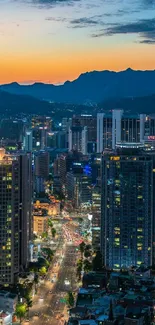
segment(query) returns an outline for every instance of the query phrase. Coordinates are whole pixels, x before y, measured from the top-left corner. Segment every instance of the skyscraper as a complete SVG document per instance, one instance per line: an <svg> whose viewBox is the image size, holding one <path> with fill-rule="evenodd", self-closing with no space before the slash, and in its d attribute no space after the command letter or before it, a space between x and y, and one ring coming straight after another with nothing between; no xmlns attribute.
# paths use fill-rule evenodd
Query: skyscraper
<svg viewBox="0 0 155 325"><path fill-rule="evenodd" d="M75 126L76 127L71 127L69 130L69 151L75 150L76 151L83 153L84 155L87 154L87 127Z"/></svg>
<svg viewBox="0 0 155 325"><path fill-rule="evenodd" d="M35 165L35 189L36 193L44 192L45 190L45 182L48 178L49 174L49 155L48 151L41 150L41 151L35 153L34 163Z"/></svg>
<svg viewBox="0 0 155 325"><path fill-rule="evenodd" d="M153 220L153 160L152 156L147 154L138 144L123 144L116 152L104 153L102 159L102 193L101 216L101 248L104 259L104 264L112 268L118 269L124 266L128 267L132 265L139 265L143 262L147 266L152 264Z"/></svg>
<svg viewBox="0 0 155 325"><path fill-rule="evenodd" d="M33 141L32 136L32 130L27 130L25 133L24 141L23 146L25 151L32 152L32 145Z"/></svg>
<svg viewBox="0 0 155 325"><path fill-rule="evenodd" d="M0 149L0 284L5 285L13 284L20 271L27 266L28 261L29 241L31 240L32 228L31 210L32 200L32 189L31 158L30 154L24 154L6 155L4 149Z"/></svg>
<svg viewBox="0 0 155 325"><path fill-rule="evenodd" d="M97 115L97 153L101 153L106 149L115 149L117 143L124 142L140 142L140 130L141 126L140 122L140 118L138 114L134 116L129 116L131 115L124 114L123 110L113 110L111 114L99 113Z"/></svg>
<svg viewBox="0 0 155 325"><path fill-rule="evenodd" d="M100 248L100 244L101 226L101 191L100 186L94 186L92 189L92 245L94 250L99 250Z"/></svg>

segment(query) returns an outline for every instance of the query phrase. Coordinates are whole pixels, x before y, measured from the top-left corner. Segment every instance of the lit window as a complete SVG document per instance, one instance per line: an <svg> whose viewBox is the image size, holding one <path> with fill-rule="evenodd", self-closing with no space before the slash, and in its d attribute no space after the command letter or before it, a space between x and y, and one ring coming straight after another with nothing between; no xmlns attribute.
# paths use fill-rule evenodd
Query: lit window
<svg viewBox="0 0 155 325"><path fill-rule="evenodd" d="M114 267L119 268L121 266L118 264L114 264Z"/></svg>

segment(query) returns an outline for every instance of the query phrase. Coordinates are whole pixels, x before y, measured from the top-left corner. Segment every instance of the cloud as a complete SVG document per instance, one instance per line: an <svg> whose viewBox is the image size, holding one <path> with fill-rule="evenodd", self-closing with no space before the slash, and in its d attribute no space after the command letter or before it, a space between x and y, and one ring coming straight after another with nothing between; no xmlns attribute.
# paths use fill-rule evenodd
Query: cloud
<svg viewBox="0 0 155 325"><path fill-rule="evenodd" d="M75 19L70 21L70 24L74 26L72 27L82 27L95 26L99 24L99 21L97 20L93 17L91 18L84 17L82 18Z"/></svg>
<svg viewBox="0 0 155 325"><path fill-rule="evenodd" d="M46 21L59 22L68 22L68 19L63 17L46 17L45 19Z"/></svg>
<svg viewBox="0 0 155 325"><path fill-rule="evenodd" d="M124 24L120 24L118 23L111 26L107 28L103 29L98 32L91 35L91 36L95 38L105 36L111 36L119 34L136 34L140 37L139 42L139 43L144 44L155 44L155 18L151 19L143 19L136 22Z"/></svg>
<svg viewBox="0 0 155 325"><path fill-rule="evenodd" d="M155 44L155 40L147 39L143 40L138 43L144 44L148 44L153 45Z"/></svg>
<svg viewBox="0 0 155 325"><path fill-rule="evenodd" d="M33 3L31 4L36 5L41 7L45 6L43 7L47 6L45 7L51 7L57 5L57 4L62 5L72 5L76 2L81 1L79 0L29 0L29 3Z"/></svg>

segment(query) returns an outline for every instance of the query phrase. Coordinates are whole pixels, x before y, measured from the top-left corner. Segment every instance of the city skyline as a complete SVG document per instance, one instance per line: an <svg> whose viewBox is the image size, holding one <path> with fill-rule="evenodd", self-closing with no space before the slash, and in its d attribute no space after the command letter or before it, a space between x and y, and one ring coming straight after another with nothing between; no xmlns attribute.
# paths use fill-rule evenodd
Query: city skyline
<svg viewBox="0 0 155 325"><path fill-rule="evenodd" d="M146 0L129 2L120 0L108 2L98 1L93 0L89 1L73 0L69 1L61 0L18 0L1 0L0 23L0 40L1 44L0 63L1 76L0 77L0 84L16 81L20 83L27 84L36 82L57 83L75 79L83 72L94 70L112 70L117 71L124 70L129 67L137 70L154 69L155 22L153 11L155 7L154 1Z"/></svg>

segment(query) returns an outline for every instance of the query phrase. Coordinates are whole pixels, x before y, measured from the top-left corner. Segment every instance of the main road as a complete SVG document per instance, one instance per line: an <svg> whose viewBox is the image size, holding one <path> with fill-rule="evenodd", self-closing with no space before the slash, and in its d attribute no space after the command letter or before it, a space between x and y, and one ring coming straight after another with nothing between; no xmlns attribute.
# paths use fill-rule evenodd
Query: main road
<svg viewBox="0 0 155 325"><path fill-rule="evenodd" d="M39 288L37 294L34 299L33 306L30 310L29 315L29 324L36 325L50 324L53 325L63 325L67 317L66 307L64 299L68 291L76 292L78 285L76 281L76 262L79 256L75 246L71 240L72 236L73 236L72 227L68 224L69 241L67 243L67 238L60 242L59 247L53 260L52 265L49 270L46 278ZM28 324L25 320L24 325ZM64 234L65 236L66 231L65 229Z"/></svg>

